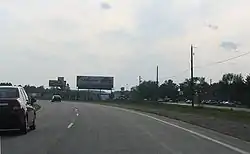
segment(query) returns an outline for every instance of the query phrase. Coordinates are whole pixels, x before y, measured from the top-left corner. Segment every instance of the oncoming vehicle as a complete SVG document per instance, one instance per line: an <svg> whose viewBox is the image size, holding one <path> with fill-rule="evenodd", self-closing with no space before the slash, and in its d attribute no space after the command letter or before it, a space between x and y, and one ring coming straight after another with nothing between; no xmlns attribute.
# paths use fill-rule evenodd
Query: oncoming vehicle
<svg viewBox="0 0 250 154"><path fill-rule="evenodd" d="M60 95L53 95L51 102L61 102L62 100Z"/></svg>
<svg viewBox="0 0 250 154"><path fill-rule="evenodd" d="M15 129L19 129L21 133L26 134L28 131L28 127L32 130L36 129L36 122L35 124L36 116L36 111L32 104L37 101L34 99L29 99L27 94L23 88L22 87L10 86L0 86L0 129L4 130Z"/></svg>

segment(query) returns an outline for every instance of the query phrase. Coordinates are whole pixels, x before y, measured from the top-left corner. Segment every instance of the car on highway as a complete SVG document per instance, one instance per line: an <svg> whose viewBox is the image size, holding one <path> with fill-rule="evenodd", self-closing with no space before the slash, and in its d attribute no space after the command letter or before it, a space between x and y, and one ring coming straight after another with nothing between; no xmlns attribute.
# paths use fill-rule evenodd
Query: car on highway
<svg viewBox="0 0 250 154"><path fill-rule="evenodd" d="M227 106L232 107L236 107L236 104L234 102L230 101L222 101L218 104L221 106Z"/></svg>
<svg viewBox="0 0 250 154"><path fill-rule="evenodd" d="M28 129L32 130L36 129L36 111L34 107L32 106L36 101L34 98L30 100L28 96L23 87L17 86L0 86L0 129L3 130L16 129L20 130L21 133L26 134L28 131Z"/></svg>
<svg viewBox="0 0 250 154"><path fill-rule="evenodd" d="M51 102L61 102L62 100L61 96L59 95L53 95Z"/></svg>
<svg viewBox="0 0 250 154"><path fill-rule="evenodd" d="M187 100L185 101L187 104L191 104L192 102L192 100Z"/></svg>

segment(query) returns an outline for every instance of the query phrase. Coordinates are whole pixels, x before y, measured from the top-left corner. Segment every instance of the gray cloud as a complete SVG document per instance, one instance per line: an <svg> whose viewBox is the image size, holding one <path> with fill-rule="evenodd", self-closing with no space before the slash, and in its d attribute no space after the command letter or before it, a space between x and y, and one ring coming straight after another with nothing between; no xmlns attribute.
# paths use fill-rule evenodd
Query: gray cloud
<svg viewBox="0 0 250 154"><path fill-rule="evenodd" d="M222 2L207 1L204 5L200 5L200 1L194 0L187 1L177 0L139 0L113 1L103 0L98 2L77 0L60 0L46 1L38 0L36 1L24 0L19 4L18 0L0 4L0 20L2 24L0 26L0 49L1 53L0 60L0 70L5 73L1 75L0 80L9 81L19 84L48 84L47 80L59 76L64 76L69 82L71 86L75 87L75 75L114 75L117 89L126 84L133 85L137 84L137 78L139 74L146 80L155 80L155 68L158 64L160 68L160 76L172 76L179 72L188 68L189 58L189 47L191 43L197 44L200 48L196 49L196 56L198 60L204 58L204 63L221 56L229 55L225 52L219 52L214 48L214 44L218 45L218 40L225 39L229 40L233 38L247 46L241 46L241 50L250 49L247 40L249 40L248 29L250 22L248 13L240 14L241 18L228 16L228 14L242 13L237 9L241 10L248 5L238 6L232 5L233 10ZM201 76L208 76L214 79L221 77L222 70L226 72L226 64L220 67L214 68L217 72L211 71L207 71L202 72ZM232 42L223 42L219 45L226 50L238 50L238 45ZM27 70L20 76L16 76L16 70L21 70L25 68ZM204 20L211 20L217 23L220 27L212 23L203 24ZM208 28L212 30L216 30L220 28L220 33L209 33ZM188 72L186 76L178 76L177 79L182 80L188 76ZM238 71L245 72L250 71L243 67ZM217 11L213 8L217 6L224 6L219 8ZM103 13L103 11L112 11L112 13ZM239 61L242 65L248 62ZM29 75L31 71L36 77ZM204 27L208 29L204 32ZM9 64L9 60L14 62ZM248 12L247 7L244 11Z"/></svg>
<svg viewBox="0 0 250 154"><path fill-rule="evenodd" d="M238 45L236 43L228 41L226 42L227 41L223 42L219 45L226 50L233 51L238 51Z"/></svg>
<svg viewBox="0 0 250 154"><path fill-rule="evenodd" d="M209 24L206 26L213 30L217 30L219 27L216 25Z"/></svg>
<svg viewBox="0 0 250 154"><path fill-rule="evenodd" d="M99 5L101 5L101 8L107 10L112 8L110 4L106 2L103 2Z"/></svg>
<svg viewBox="0 0 250 154"><path fill-rule="evenodd" d="M171 6L172 5L164 5L167 3L164 1L154 1L151 5L141 12L138 13L138 18L139 18L138 22L140 27L140 29L138 29L138 33L140 33L142 39L149 40L149 42L151 42L162 38L180 36L184 34L185 32L184 27L182 24L186 22L186 14L179 11L179 15L176 15L175 12ZM173 1L168 1L168 3L173 5Z"/></svg>

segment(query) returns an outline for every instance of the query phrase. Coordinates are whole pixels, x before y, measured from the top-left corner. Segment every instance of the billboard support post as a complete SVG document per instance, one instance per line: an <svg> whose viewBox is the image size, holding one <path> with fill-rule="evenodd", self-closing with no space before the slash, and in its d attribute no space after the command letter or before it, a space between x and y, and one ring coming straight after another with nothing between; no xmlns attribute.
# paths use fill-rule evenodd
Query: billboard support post
<svg viewBox="0 0 250 154"><path fill-rule="evenodd" d="M79 100L80 94L80 90L78 88L77 94L77 98L75 99Z"/></svg>
<svg viewBox="0 0 250 154"><path fill-rule="evenodd" d="M102 95L102 90L100 88L99 93L100 100L102 100L101 93Z"/></svg>
<svg viewBox="0 0 250 154"><path fill-rule="evenodd" d="M87 101L89 101L89 90L88 88L87 95Z"/></svg>

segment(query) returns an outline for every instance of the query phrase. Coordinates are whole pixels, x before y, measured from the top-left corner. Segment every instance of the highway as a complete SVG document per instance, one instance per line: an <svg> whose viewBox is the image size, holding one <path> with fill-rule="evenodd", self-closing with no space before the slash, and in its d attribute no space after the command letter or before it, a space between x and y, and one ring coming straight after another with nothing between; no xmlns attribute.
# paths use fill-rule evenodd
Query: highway
<svg viewBox="0 0 250 154"><path fill-rule="evenodd" d="M43 107L38 111L37 120L37 129L28 133L27 135L21 135L11 132L1 132L1 144L2 154L90 154L212 154L248 154L250 151L250 144L246 142L199 127L178 121L159 116L122 109L95 104L87 103L68 102L56 103L51 103L47 101L39 101L38 103Z"/></svg>

